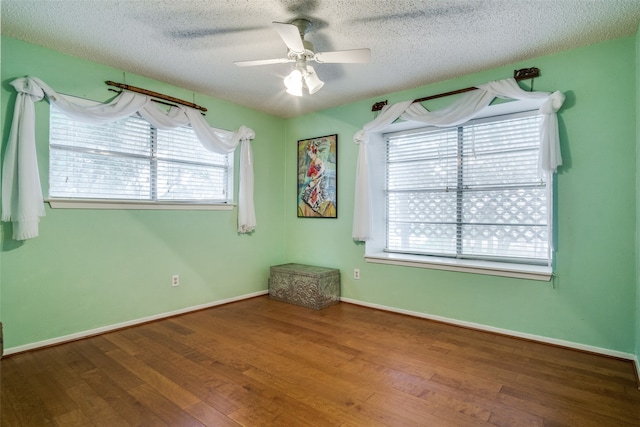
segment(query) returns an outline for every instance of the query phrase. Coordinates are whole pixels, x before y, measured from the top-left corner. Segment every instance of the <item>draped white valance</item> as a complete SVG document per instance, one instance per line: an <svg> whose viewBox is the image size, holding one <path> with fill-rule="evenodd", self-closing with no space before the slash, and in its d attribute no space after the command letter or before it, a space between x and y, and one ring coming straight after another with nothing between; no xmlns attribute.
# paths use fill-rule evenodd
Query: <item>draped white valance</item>
<svg viewBox="0 0 640 427"><path fill-rule="evenodd" d="M504 98L520 100L543 100L542 106L538 109L542 118L540 128L541 143L539 165L540 169L554 174L562 163L558 131L557 112L563 104L565 97L561 92L528 92L521 89L513 77L477 86L478 89L464 94L460 99L447 108L431 112L427 110L420 104L407 101L386 106L375 120L364 125L364 127L354 135L354 140L359 146L356 175L352 238L357 241L367 241L371 235L370 181L367 150L372 134L381 132L398 118L413 121L422 122L428 125L442 127L456 126L470 120L496 98Z"/></svg>
<svg viewBox="0 0 640 427"><path fill-rule="evenodd" d="M125 118L137 112L148 121L159 128L166 129L191 124L198 138L205 148L216 153L225 154L232 152L241 142L240 175L238 209L238 232L243 233L254 231L256 223L253 198L254 189L252 152L250 141L256 136L252 130L243 126L234 132L212 128L208 124L197 110L184 106L175 106L166 111L159 109L149 96L131 92L122 92L110 102L91 106L79 105L58 94L44 82L34 77L23 77L10 82L18 93L16 101L11 129L3 163L2 180L2 220L13 222L13 239L24 240L38 236L38 228L39 218L45 215L44 205L37 162L35 134L35 103L45 97L67 115L77 121L93 123L108 123Z"/></svg>

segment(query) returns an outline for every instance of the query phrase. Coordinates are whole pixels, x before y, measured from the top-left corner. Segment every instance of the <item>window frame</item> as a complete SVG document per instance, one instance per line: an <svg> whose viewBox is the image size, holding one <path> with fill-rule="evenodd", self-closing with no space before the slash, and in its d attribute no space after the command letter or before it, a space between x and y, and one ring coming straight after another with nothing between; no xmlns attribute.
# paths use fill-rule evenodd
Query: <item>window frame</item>
<svg viewBox="0 0 640 427"><path fill-rule="evenodd" d="M371 219L372 235L365 245L365 258L367 262L423 268L510 277L544 281L549 281L553 274L554 251L553 246L554 234L553 221L554 201L553 192L554 182L553 175L549 175L547 186L550 213L548 226L550 261L548 265L542 265L485 260L390 252L386 251L387 228L385 186L386 177L384 173L378 174L374 173L370 175L372 215ZM400 121L375 134L370 134L370 139L368 155L371 170L386 171L386 164L384 134L402 131L407 131L426 127L424 123ZM536 110L540 107L541 101L527 101L504 102L487 107L469 121Z"/></svg>
<svg viewBox="0 0 640 427"><path fill-rule="evenodd" d="M236 206L235 199L235 156L233 152L228 154L229 165L226 172L228 182L227 191L229 195L228 202L205 200L200 201L194 200L144 199L97 198L70 197L58 197L50 195L51 183L48 181L48 197L44 200L54 209L77 209L140 210L214 210L227 211L231 210ZM159 158L157 151L157 128L143 118L136 116L149 125L152 152L150 152L148 157L153 160L157 168ZM87 105L95 105L99 103L86 99L65 95L66 97L73 98L74 102ZM50 131L48 140L49 156L48 162L49 176L51 173L51 152L52 144ZM50 127L53 110L53 104L49 111ZM179 163L183 162L179 159L175 159ZM132 154L132 158L137 157ZM155 174L151 171L151 175Z"/></svg>

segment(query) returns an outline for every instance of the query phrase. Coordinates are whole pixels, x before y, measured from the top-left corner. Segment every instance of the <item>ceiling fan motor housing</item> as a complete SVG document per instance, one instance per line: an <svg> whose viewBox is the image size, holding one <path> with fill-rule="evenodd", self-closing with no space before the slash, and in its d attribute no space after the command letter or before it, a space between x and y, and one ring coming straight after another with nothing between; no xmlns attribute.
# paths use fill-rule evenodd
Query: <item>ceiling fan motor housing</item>
<svg viewBox="0 0 640 427"><path fill-rule="evenodd" d="M305 50L304 54L298 54L290 50L289 49L288 56L289 58L294 59L300 59L311 60L314 58L315 54L315 50L313 45L310 41L304 40L302 40Z"/></svg>

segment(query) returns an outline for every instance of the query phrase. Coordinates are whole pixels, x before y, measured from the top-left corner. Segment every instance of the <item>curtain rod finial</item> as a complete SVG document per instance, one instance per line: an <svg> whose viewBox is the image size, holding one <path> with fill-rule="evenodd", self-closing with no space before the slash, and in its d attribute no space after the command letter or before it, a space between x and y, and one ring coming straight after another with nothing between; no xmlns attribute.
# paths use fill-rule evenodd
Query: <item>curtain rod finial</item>
<svg viewBox="0 0 640 427"><path fill-rule="evenodd" d="M385 101L381 101L374 104L371 111L375 112L378 111L382 110L382 109L388 102L386 99Z"/></svg>
<svg viewBox="0 0 640 427"><path fill-rule="evenodd" d="M522 80L535 78L540 76L540 71L539 69L535 67L530 67L532 68L525 68L517 70L514 70L514 79L518 80Z"/></svg>

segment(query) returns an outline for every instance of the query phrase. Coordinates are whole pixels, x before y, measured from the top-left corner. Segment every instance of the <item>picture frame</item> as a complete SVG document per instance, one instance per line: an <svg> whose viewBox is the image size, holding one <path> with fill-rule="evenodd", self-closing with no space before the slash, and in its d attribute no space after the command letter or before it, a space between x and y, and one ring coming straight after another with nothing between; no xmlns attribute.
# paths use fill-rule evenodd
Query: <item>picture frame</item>
<svg viewBox="0 0 640 427"><path fill-rule="evenodd" d="M297 144L297 217L302 218L337 218L338 138L337 134L299 140Z"/></svg>

